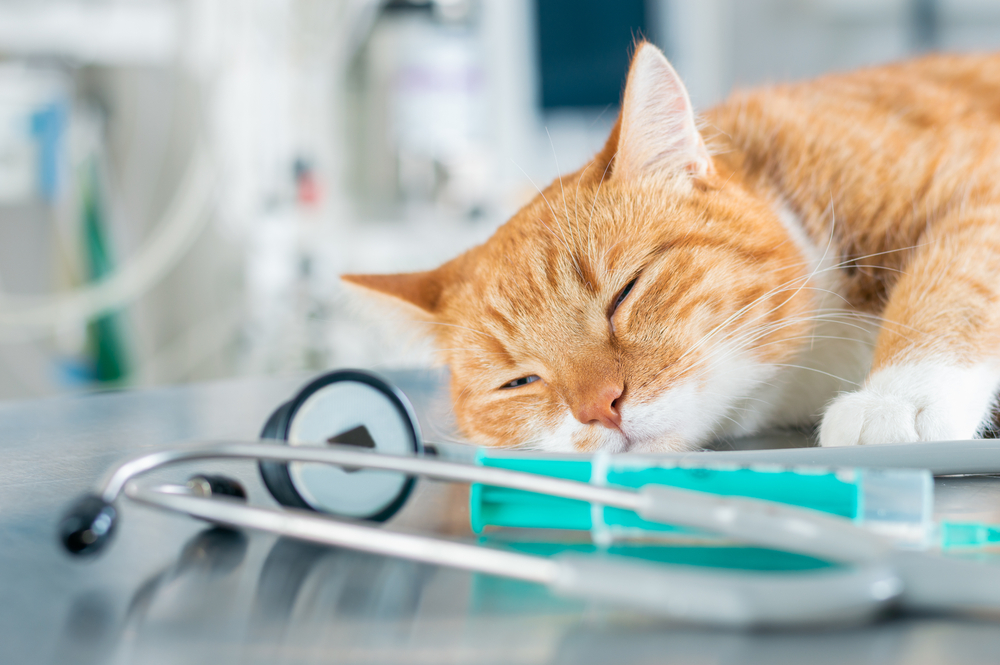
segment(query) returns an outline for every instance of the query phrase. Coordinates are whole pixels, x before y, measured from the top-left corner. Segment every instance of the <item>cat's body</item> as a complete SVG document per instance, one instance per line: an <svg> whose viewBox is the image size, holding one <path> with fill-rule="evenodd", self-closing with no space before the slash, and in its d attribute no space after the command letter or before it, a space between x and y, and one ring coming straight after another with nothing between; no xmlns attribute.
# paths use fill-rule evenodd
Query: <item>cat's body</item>
<svg viewBox="0 0 1000 665"><path fill-rule="evenodd" d="M401 300L433 327L451 378L458 425L473 441L495 445L526 445L552 450L666 450L698 445L717 435L751 433L767 426L808 424L822 418L821 441L825 446L974 437L988 418L1000 380L1000 56L937 57L740 94L706 113L699 133L680 80L654 47L640 44L629 75L621 116L604 150L582 169L555 181L485 243L432 272L391 276L348 276L348 280Z"/></svg>
<svg viewBox="0 0 1000 665"><path fill-rule="evenodd" d="M717 163L726 164L762 194L769 191L782 218L806 232L805 245L819 268L813 285L835 292L823 306L882 318L877 327L841 317L821 324L818 333L862 339L870 335L874 358L863 343L819 339L802 353L801 364L860 383L869 373L896 366L862 397L845 398L830 415L829 430L837 410L846 410L837 431L861 425L866 405L883 412L901 406L871 393L942 392L938 395L916 396L915 409L947 410L967 422L898 431L870 422L869 442L972 437L987 417L998 378L995 362L1000 350L1000 97L1000 56L939 56L740 95L708 113L705 123L719 132ZM779 380L782 390L770 401L782 405L773 418L802 422L819 414L835 395L855 387L815 372L810 377L794 371ZM851 443L831 431L824 431L826 444ZM970 325L969 315L994 318L987 326Z"/></svg>

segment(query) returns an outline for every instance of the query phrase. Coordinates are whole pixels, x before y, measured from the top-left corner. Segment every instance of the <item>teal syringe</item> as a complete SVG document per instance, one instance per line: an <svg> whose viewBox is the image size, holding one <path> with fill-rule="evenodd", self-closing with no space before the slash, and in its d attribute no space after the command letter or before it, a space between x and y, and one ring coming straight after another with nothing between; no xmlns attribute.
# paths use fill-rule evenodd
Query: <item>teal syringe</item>
<svg viewBox="0 0 1000 665"><path fill-rule="evenodd" d="M944 522L937 528L938 539L941 549L956 552L971 550L978 550L986 548L1000 548L1000 525L977 522Z"/></svg>
<svg viewBox="0 0 1000 665"><path fill-rule="evenodd" d="M635 488L652 483L728 496L740 496L775 501L846 517L906 547L923 548L930 546L935 533L932 520L933 500L933 480L929 471L909 469L838 469L796 466L715 464L693 463L632 454L552 455L480 449L476 460L478 464L606 485ZM680 526L647 522L631 511L522 491L474 484L470 493L470 517L472 529L480 534L486 526L585 530L590 532L595 543L605 546L626 542L689 542L718 541L717 536Z"/></svg>

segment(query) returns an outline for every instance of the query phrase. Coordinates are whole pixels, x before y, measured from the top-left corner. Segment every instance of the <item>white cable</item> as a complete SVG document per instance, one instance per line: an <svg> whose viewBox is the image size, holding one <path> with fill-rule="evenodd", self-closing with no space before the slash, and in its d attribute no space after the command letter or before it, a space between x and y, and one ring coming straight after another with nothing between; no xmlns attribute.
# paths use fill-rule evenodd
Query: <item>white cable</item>
<svg viewBox="0 0 1000 665"><path fill-rule="evenodd" d="M10 332L20 333L20 338L44 335L74 323L83 323L104 314L124 308L150 289L172 270L198 237L208 218L207 211L215 182L215 168L205 148L198 143L187 167L178 190L160 222L147 242L116 272L99 282L65 293L44 297L13 297L0 293L0 338L10 338Z"/></svg>

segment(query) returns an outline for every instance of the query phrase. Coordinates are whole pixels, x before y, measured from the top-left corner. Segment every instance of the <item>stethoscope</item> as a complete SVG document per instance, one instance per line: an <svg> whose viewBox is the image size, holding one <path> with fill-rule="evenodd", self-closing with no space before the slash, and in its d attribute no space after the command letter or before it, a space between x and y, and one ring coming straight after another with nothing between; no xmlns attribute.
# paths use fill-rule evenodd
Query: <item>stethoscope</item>
<svg viewBox="0 0 1000 665"><path fill-rule="evenodd" d="M897 550L889 542L843 518L764 500L720 496L656 485L633 489L602 486L456 461L422 442L418 424L405 395L384 380L365 371L341 370L316 378L270 416L258 442L203 442L165 447L128 459L110 470L93 493L75 502L60 524L60 540L69 552L79 555L96 553L106 546L116 528L116 501L121 494L138 503L196 517L221 526L262 531L311 542L544 584L557 595L610 602L684 621L732 627L783 626L869 621L890 607L952 612L1000 611L1000 567L921 552ZM535 492L634 511L645 520L699 528L750 544L809 555L837 565L804 572L759 573L662 564L624 556L567 553L544 557L379 528L365 523L385 521L404 505L418 476L440 480L477 483ZM257 460L266 487L283 509L246 506L246 492L236 480L220 476L196 475L184 485L139 483L136 477L168 464L209 459ZM705 453L717 459L773 459L778 450L743 453ZM996 450L976 442L964 449L970 466L983 466L984 452ZM836 449L813 451L816 457L837 457ZM940 454L942 464L955 464L953 446L950 455Z"/></svg>

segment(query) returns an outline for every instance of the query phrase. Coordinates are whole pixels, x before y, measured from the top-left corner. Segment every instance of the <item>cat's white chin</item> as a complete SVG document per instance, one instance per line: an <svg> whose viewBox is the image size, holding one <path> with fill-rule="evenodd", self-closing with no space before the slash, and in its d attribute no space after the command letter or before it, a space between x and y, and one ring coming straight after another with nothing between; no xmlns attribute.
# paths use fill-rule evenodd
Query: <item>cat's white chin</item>
<svg viewBox="0 0 1000 665"><path fill-rule="evenodd" d="M693 447L685 444L685 440L674 432L666 432L650 427L650 421L643 422L643 416L635 416L635 408L623 412L623 421L621 429L612 429L597 425L584 425L568 414L555 430L534 447L545 452L563 453L596 452L620 453L629 452L658 452L681 451ZM642 427L636 427L636 423L641 423Z"/></svg>

